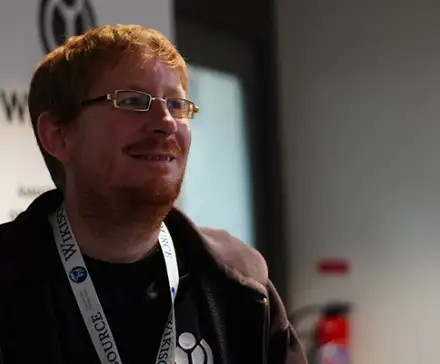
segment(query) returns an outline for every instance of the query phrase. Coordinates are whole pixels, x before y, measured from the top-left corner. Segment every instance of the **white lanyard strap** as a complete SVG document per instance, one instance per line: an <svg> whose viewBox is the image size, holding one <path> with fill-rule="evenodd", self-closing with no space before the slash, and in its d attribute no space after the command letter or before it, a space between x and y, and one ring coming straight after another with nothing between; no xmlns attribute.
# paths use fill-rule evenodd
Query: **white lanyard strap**
<svg viewBox="0 0 440 364"><path fill-rule="evenodd" d="M79 246L73 233L63 206L61 206L56 213L50 216L49 220L52 226L56 244L62 262L76 300L96 351L102 364L122 364L120 356L114 338L81 253ZM164 257L170 290L171 300L171 311L165 326L155 364L174 364L174 359L176 344L176 333L174 303L179 283L179 276L176 253L172 239L164 223L162 223L159 235L159 243Z"/></svg>

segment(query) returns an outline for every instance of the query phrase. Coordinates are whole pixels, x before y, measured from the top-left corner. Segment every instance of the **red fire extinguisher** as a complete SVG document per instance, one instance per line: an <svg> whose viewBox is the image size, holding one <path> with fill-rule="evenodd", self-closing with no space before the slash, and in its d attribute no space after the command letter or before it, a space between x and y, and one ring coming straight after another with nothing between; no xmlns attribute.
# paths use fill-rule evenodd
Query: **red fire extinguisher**
<svg viewBox="0 0 440 364"><path fill-rule="evenodd" d="M348 304L344 303L333 303L325 306L323 309L322 315L317 324L315 333L316 347L315 359L318 364L349 364L349 321L348 316L350 308Z"/></svg>

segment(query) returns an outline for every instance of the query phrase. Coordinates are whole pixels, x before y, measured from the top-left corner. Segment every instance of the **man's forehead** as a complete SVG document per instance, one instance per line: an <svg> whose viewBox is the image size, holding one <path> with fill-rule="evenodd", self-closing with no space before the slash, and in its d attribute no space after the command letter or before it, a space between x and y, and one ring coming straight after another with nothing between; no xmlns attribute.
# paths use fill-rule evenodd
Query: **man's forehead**
<svg viewBox="0 0 440 364"><path fill-rule="evenodd" d="M148 57L139 53L135 54L132 53L121 58L116 66L108 70L95 85L99 88L124 88L137 90L147 92L153 92L152 88L160 87L164 93L174 95L182 95L183 89L181 76L178 70L171 68L167 65L158 57Z"/></svg>
<svg viewBox="0 0 440 364"><path fill-rule="evenodd" d="M137 55L139 56L133 55L133 61L136 62L136 66L142 69L150 69L155 71L165 69L170 69L163 61L159 56L152 56L147 53L143 53L145 54Z"/></svg>

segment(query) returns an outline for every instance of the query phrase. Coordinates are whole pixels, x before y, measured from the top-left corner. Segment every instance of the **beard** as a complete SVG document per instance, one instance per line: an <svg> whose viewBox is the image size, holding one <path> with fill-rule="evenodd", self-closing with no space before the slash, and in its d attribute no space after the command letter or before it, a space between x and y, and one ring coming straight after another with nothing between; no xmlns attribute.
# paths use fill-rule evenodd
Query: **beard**
<svg viewBox="0 0 440 364"><path fill-rule="evenodd" d="M85 216L91 217L99 215L107 217L117 223L125 220L138 221L151 221L156 220L158 224L166 215L179 196L182 187L185 170L183 170L180 176L172 180L168 180L160 178L156 178L137 184L116 184L110 185L102 180L104 176L100 174L78 174L81 178L76 178L73 184L74 194L80 201L78 201L81 208L81 214Z"/></svg>
<svg viewBox="0 0 440 364"><path fill-rule="evenodd" d="M154 206L158 207L163 206L172 206L179 196L180 194L183 182L183 175L175 181L150 181L142 186L141 187L121 186L118 193L126 199L129 204L133 206L148 206L152 207Z"/></svg>

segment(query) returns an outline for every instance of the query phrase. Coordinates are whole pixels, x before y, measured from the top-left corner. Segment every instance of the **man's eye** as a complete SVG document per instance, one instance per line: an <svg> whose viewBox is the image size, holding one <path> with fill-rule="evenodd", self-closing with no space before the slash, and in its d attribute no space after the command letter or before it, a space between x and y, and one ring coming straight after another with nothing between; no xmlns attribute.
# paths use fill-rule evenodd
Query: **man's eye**
<svg viewBox="0 0 440 364"><path fill-rule="evenodd" d="M142 97L138 97L134 96L132 97L126 97L119 101L119 104L122 106L145 106L145 101Z"/></svg>
<svg viewBox="0 0 440 364"><path fill-rule="evenodd" d="M168 100L168 108L173 109L177 109L179 110L184 109L187 107L186 102L185 100L175 99L170 99L172 100Z"/></svg>

